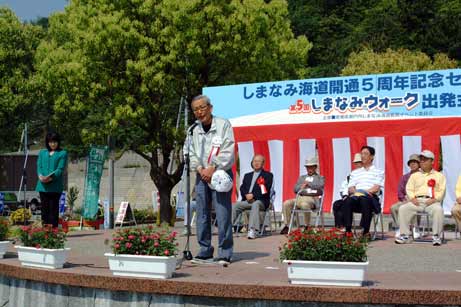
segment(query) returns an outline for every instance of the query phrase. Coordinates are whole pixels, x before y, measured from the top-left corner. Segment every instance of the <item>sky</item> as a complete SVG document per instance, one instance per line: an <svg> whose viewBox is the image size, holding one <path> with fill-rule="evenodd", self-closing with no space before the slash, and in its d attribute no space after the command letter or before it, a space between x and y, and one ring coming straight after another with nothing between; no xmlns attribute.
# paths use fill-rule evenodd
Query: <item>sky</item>
<svg viewBox="0 0 461 307"><path fill-rule="evenodd" d="M28 21L35 20L39 17L48 17L52 13L58 11L63 11L69 0L0 0L0 6L7 6L11 8L19 18L23 21Z"/></svg>

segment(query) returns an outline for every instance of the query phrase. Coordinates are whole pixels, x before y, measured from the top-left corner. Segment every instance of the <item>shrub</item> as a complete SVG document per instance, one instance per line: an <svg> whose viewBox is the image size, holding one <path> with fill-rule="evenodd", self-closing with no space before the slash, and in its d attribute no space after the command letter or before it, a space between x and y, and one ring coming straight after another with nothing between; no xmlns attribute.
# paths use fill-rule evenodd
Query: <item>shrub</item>
<svg viewBox="0 0 461 307"><path fill-rule="evenodd" d="M366 253L368 244L367 239L356 239L350 234L344 234L335 228L328 230L317 230L313 228L309 228L305 230L298 229L288 234L288 241L280 249L280 260L287 260L325 261L348 262L367 262L367 257Z"/></svg>
<svg viewBox="0 0 461 307"><path fill-rule="evenodd" d="M4 241L8 238L9 228L9 224L8 220L1 218L0 221L0 241Z"/></svg>
<svg viewBox="0 0 461 307"><path fill-rule="evenodd" d="M120 229L113 234L112 243L111 247L114 254L146 255L155 256L173 256L177 254L176 231L170 232L168 228L164 227L160 229L157 229L150 225L148 226Z"/></svg>
<svg viewBox="0 0 461 307"><path fill-rule="evenodd" d="M21 208L18 209L11 213L10 218L10 222L13 224L23 224L25 223L30 219L32 215L29 209Z"/></svg>
<svg viewBox="0 0 461 307"><path fill-rule="evenodd" d="M47 225L43 227L31 226L24 226L19 229L19 237L24 246L29 247L41 248L54 249L60 249L64 248L66 239L66 233L62 230L57 228L53 228L51 225Z"/></svg>

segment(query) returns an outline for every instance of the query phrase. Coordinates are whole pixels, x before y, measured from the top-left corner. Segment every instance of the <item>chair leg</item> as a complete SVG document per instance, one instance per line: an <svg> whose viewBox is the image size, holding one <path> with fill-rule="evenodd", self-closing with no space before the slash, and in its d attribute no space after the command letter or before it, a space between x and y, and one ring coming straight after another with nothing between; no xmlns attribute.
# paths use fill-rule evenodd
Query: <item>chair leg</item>
<svg viewBox="0 0 461 307"><path fill-rule="evenodd" d="M296 210L295 207L294 207L291 212L291 216L290 220L288 233L290 233L291 232L294 220L295 210Z"/></svg>

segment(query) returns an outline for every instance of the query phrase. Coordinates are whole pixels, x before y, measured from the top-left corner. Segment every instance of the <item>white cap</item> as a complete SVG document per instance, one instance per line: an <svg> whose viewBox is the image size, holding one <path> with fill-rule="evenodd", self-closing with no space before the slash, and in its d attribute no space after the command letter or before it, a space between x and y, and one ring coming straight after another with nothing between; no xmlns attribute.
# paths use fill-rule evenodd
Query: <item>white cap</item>
<svg viewBox="0 0 461 307"><path fill-rule="evenodd" d="M428 150L424 150L420 153L420 157L423 156L421 157L425 157L427 158L435 160L434 159L435 157L433 152L432 152Z"/></svg>
<svg viewBox="0 0 461 307"><path fill-rule="evenodd" d="M218 192L228 192L232 189L233 185L233 183L232 179L226 171L222 170L216 170L213 174L209 185L211 189L215 190Z"/></svg>
<svg viewBox="0 0 461 307"><path fill-rule="evenodd" d="M317 166L318 164L318 159L316 157L313 157L309 158L305 160L305 164L303 165L308 166Z"/></svg>

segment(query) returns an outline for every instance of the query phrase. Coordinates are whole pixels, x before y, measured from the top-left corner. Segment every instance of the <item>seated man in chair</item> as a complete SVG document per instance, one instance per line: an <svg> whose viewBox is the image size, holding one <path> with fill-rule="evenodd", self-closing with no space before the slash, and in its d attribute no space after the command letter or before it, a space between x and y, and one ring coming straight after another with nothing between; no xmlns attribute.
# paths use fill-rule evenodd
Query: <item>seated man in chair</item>
<svg viewBox="0 0 461 307"><path fill-rule="evenodd" d="M430 150L423 150L420 155L420 171L411 175L406 186L406 190L409 202L401 206L399 210L400 236L396 238L395 243L402 244L410 242L410 232L409 225L418 212L427 212L432 218L432 231L433 235L432 242L434 246L440 246L442 242L440 236L443 230L443 226L444 212L441 204L446 190L446 180L443 174L433 169L434 155Z"/></svg>
<svg viewBox="0 0 461 307"><path fill-rule="evenodd" d="M367 237L369 236L369 231L373 213L379 213L381 209L378 196L384 184L384 172L373 165L373 162L375 154L375 149L370 146L363 146L361 149L362 167L351 172L350 179L348 186L349 190L349 196L342 207L344 221L346 229L346 233L352 233L352 228L353 212L362 213L360 225L363 229L362 236Z"/></svg>
<svg viewBox="0 0 461 307"><path fill-rule="evenodd" d="M255 155L251 163L253 171L245 174L240 190L242 201L235 203L232 208L233 224L235 225L242 212L246 210L250 210L248 239L255 239L259 231L260 223L260 211L266 211L270 204L271 189L273 180L273 174L263 169L265 160L264 156L260 155Z"/></svg>
<svg viewBox="0 0 461 307"><path fill-rule="evenodd" d="M342 207L349 196L348 183L349 185L350 177L350 173L343 182L342 181L340 193L341 199L336 200L333 204L333 211L335 223L335 227L338 228L343 228L344 226L344 221ZM356 169L362 167L361 153L355 153L353 161L353 169Z"/></svg>
<svg viewBox="0 0 461 307"><path fill-rule="evenodd" d="M317 158L315 157L306 160L305 165L308 174L299 177L294 189L294 193L296 194L300 193L296 206L301 209L315 209L318 202L318 196L322 195L325 181L324 177L316 173L318 162ZM296 198L287 200L283 204L282 209L285 226L280 233L283 234L287 234L289 230L290 219L291 217L291 212L296 202ZM310 222L310 213L305 213L304 216L306 226L309 226Z"/></svg>

